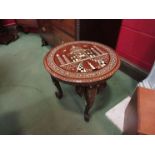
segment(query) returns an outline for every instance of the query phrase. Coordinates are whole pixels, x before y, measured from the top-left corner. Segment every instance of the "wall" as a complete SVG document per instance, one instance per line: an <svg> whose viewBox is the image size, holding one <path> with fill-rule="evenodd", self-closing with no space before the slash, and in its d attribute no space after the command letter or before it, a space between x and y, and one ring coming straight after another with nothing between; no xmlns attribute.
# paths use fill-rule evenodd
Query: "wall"
<svg viewBox="0 0 155 155"><path fill-rule="evenodd" d="M124 19L126 20L122 20L122 23L120 31L116 48L116 50L120 56L121 56L125 58L132 63L145 70L148 71L150 70L152 66L155 59L155 20L141 19Z"/></svg>

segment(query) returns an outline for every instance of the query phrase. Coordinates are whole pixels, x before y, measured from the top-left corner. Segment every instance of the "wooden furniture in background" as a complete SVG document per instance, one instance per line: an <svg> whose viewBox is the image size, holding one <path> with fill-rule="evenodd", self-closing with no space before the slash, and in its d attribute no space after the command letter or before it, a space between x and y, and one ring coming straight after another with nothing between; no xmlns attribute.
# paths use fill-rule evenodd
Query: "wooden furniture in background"
<svg viewBox="0 0 155 155"><path fill-rule="evenodd" d="M0 44L5 44L6 45L13 41L14 41L18 39L18 35L16 31L11 29L8 27L3 25L4 23L4 21L2 20L0 20Z"/></svg>
<svg viewBox="0 0 155 155"><path fill-rule="evenodd" d="M59 83L59 81L61 81L75 86L75 89L78 94L78 95L83 96L85 97L87 104L85 108L84 115L84 117L85 121L89 121L89 116L90 118L89 112L94 102L96 94L100 92L100 90L106 86L106 80L110 78L118 69L120 65L120 61L117 55L114 50L105 45L94 42L86 41L73 41L75 42L71 42L60 45L54 48L48 53L46 55L44 59L44 64L46 69L50 74L53 81L58 90L59 91L55 93L58 98L62 98L63 94L63 92Z"/></svg>
<svg viewBox="0 0 155 155"><path fill-rule="evenodd" d="M137 88L127 108L125 113L124 126L124 134L145 134L150 135L155 134L155 96L155 90L145 88L141 87L137 87Z"/></svg>
<svg viewBox="0 0 155 155"><path fill-rule="evenodd" d="M138 100L137 104L138 108L138 133L141 134L155 134L155 90L148 89L139 87L138 92Z"/></svg>
<svg viewBox="0 0 155 155"><path fill-rule="evenodd" d="M48 44L52 46L54 46L67 42L75 40L75 20L65 20L61 19L63 20L38 20L38 22L40 34L42 38L42 45L44 45Z"/></svg>
<svg viewBox="0 0 155 155"><path fill-rule="evenodd" d="M86 40L99 42L107 45L113 48L117 47L116 46L118 36L121 23L121 20L117 20L99 19L57 19L51 20L53 19L49 20L38 20L39 30L40 28L40 34L42 38L43 42L43 45L50 44L48 45L54 46L59 45L63 43L75 40Z"/></svg>
<svg viewBox="0 0 155 155"><path fill-rule="evenodd" d="M38 24L36 19L16 19L16 22L17 24L22 30L23 31L26 33L29 32L29 29L33 29L38 30Z"/></svg>
<svg viewBox="0 0 155 155"><path fill-rule="evenodd" d="M131 100L126 109L124 123L124 131L125 133L134 134L138 133L139 134L155 134L155 92L155 61L149 74L143 81L139 82L135 91L133 95L132 96Z"/></svg>

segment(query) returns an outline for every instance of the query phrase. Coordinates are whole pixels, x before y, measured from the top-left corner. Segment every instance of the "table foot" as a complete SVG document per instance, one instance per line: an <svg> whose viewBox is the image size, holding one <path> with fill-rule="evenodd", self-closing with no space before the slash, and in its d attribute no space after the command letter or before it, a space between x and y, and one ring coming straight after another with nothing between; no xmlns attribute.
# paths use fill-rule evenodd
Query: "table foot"
<svg viewBox="0 0 155 155"><path fill-rule="evenodd" d="M97 87L95 86L88 86L90 87L86 87L85 90L84 94L86 101L87 104L86 105L84 113L84 120L88 122L90 118L90 116L89 112L91 108L92 107L95 100L96 92L97 94Z"/></svg>
<svg viewBox="0 0 155 155"><path fill-rule="evenodd" d="M90 118L90 115L86 112L84 112L84 120L87 122L89 122Z"/></svg>
<svg viewBox="0 0 155 155"><path fill-rule="evenodd" d="M55 92L56 97L59 99L61 99L63 96L63 94L59 92Z"/></svg>
<svg viewBox="0 0 155 155"><path fill-rule="evenodd" d="M61 99L63 96L63 92L60 85L58 80L57 80L51 76L51 78L58 91L56 92L55 93L56 97L59 99Z"/></svg>
<svg viewBox="0 0 155 155"><path fill-rule="evenodd" d="M42 38L41 42L42 40L42 46L47 46L48 45L47 41L46 41Z"/></svg>

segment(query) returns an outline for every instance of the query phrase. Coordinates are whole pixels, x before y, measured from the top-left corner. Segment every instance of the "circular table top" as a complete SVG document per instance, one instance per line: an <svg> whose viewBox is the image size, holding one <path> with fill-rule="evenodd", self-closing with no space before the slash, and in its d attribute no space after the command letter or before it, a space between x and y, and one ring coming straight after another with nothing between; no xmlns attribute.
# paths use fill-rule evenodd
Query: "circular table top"
<svg viewBox="0 0 155 155"><path fill-rule="evenodd" d="M92 83L97 82L108 79L110 77L117 71L120 65L120 60L114 50L107 46L99 43L87 41L73 41L75 42L71 42L60 45L52 49L48 52L44 58L44 65L47 71L54 77L62 81L74 83Z"/></svg>

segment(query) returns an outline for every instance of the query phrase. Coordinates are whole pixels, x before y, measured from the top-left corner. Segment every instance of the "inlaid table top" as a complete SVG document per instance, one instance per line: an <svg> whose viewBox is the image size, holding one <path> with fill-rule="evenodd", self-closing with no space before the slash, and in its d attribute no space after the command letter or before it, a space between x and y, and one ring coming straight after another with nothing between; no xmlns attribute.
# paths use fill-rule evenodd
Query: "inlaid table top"
<svg viewBox="0 0 155 155"><path fill-rule="evenodd" d="M47 54L44 59L44 64L46 69L51 75L60 80L73 83L92 83L102 81L109 78L110 77L117 71L120 65L120 60L114 50L107 46L99 43L88 41L73 41L75 42L71 42L60 45L50 50Z"/></svg>

